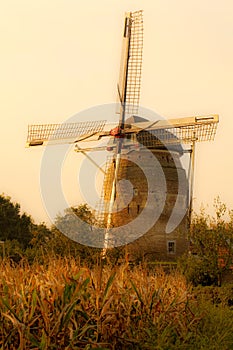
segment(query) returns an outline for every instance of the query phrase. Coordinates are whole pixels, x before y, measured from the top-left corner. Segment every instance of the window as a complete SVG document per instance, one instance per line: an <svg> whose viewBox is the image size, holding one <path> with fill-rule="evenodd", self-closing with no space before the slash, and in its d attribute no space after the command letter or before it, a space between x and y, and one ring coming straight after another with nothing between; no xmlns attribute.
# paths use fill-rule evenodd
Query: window
<svg viewBox="0 0 233 350"><path fill-rule="evenodd" d="M133 195L136 196L138 195L138 189L137 188L133 188Z"/></svg>
<svg viewBox="0 0 233 350"><path fill-rule="evenodd" d="M168 240L167 245L168 254L174 254L175 252L175 241L169 241Z"/></svg>

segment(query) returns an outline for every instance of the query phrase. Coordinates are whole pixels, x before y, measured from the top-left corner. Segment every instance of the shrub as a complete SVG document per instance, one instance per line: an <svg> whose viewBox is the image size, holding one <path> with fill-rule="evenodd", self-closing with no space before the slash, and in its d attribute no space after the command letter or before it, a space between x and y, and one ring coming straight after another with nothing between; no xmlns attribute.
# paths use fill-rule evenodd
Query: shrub
<svg viewBox="0 0 233 350"><path fill-rule="evenodd" d="M203 209L201 214L194 217L190 231L190 237L191 247L190 252L184 255L179 261L179 266L182 272L187 277L188 281L196 285L200 284L203 285L221 284L223 274L232 269L233 265L233 214L231 210L229 213L230 220L227 222L223 220L226 213L226 206L220 202L219 198L217 198L214 204L216 212L215 217L211 217L207 215Z"/></svg>

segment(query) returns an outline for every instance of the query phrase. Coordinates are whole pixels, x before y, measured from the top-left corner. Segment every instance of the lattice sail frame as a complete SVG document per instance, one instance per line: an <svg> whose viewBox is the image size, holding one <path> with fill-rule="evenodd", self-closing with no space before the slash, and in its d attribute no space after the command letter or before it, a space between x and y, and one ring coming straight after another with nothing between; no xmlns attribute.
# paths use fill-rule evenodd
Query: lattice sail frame
<svg viewBox="0 0 233 350"><path fill-rule="evenodd" d="M163 120L153 123L144 122L142 123L137 123L132 126L131 132L141 133L142 134L141 138L144 145L147 146L147 140L149 146L153 141L153 146L155 146L162 143L166 144L170 144L181 143L190 144L194 142L210 141L214 140L216 132L219 119L218 115L212 115L208 116L200 116L184 118L167 120ZM151 142L151 136L155 136L155 138ZM139 131L135 131L138 127Z"/></svg>
<svg viewBox="0 0 233 350"><path fill-rule="evenodd" d="M143 10L138 11L126 13L125 18L125 24L123 36L122 52L120 70L118 89L119 98L121 103L124 104L124 113L128 115L138 113L140 94L142 67L143 43Z"/></svg>
<svg viewBox="0 0 233 350"><path fill-rule="evenodd" d="M213 141L215 137L219 119L219 115L210 115L206 116L196 116L183 118L163 120L152 122L147 121L134 123L130 125L127 124L124 130L124 134L128 140L127 143L128 146L133 145L139 141L141 143L146 147L151 148L161 146L168 146L172 144L193 144L194 142ZM111 136L111 130L98 133L90 139L93 141L97 141L102 138ZM101 151L106 149L106 146L102 147L92 147L86 148L84 147L75 149L76 152L85 151L97 150ZM107 146L115 148L114 138L113 135ZM129 139L127 135L132 135ZM88 139L82 141L88 141Z"/></svg>
<svg viewBox="0 0 233 350"><path fill-rule="evenodd" d="M25 144L29 147L30 146L44 145L43 144L49 141L59 141L59 143L63 142L73 142L77 141L81 138L89 137L97 133L102 131L106 123L105 119L98 121L93 121L74 123L55 124L33 125L29 125L28 128L27 143Z"/></svg>
<svg viewBox="0 0 233 350"><path fill-rule="evenodd" d="M142 66L143 44L143 11L137 11L135 12L131 12L131 19L132 23L131 28L130 44L129 51L129 57L127 75L127 80L125 106L126 113L129 114L137 113L139 104L140 96L141 79L142 71Z"/></svg>

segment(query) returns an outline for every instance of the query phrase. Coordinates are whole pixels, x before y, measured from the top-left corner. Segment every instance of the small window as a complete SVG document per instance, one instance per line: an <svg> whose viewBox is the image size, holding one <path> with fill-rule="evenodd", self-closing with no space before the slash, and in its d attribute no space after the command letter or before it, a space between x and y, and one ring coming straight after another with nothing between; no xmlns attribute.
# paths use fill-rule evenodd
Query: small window
<svg viewBox="0 0 233 350"><path fill-rule="evenodd" d="M168 254L174 254L175 252L175 241L169 241L168 240L167 245Z"/></svg>

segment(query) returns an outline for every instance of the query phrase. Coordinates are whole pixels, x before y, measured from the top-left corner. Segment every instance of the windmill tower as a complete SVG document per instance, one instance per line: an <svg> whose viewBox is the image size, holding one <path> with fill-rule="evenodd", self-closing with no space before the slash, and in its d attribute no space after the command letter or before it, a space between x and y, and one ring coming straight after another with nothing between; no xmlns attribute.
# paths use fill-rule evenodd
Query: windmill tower
<svg viewBox="0 0 233 350"><path fill-rule="evenodd" d="M89 152L93 150L103 150L102 146L85 147L85 142L97 141L106 138L110 139L107 146L109 155L105 163L105 173L101 198L97 212L97 218L100 226L104 228L103 248L105 253L108 248L123 245L128 245L129 252L135 257L144 256L164 260L173 259L187 248L186 234L188 221L192 211L192 201L195 147L196 142L214 139L218 120L218 115L200 116L169 120L159 120L152 122L138 115L141 82L143 37L143 22L142 11L126 13L124 26L122 56L119 83L117 87L119 103L117 112L119 117L118 122L114 127L106 125L104 120L78 123L38 125L29 126L27 142L27 147L57 143L71 142L75 144L75 151L85 153L91 161L96 162L91 157ZM182 166L181 158L184 153L190 153L190 165L188 175Z"/></svg>

